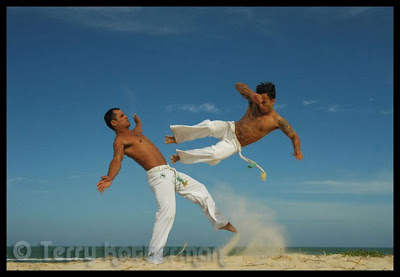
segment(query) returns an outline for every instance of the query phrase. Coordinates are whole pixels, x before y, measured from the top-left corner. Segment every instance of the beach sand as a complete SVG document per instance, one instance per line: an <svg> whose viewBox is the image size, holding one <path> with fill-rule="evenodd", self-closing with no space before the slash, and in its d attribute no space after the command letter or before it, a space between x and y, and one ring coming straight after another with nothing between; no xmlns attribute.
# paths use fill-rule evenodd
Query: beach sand
<svg viewBox="0 0 400 277"><path fill-rule="evenodd" d="M61 262L43 262L39 263L21 262L7 262L7 270L220 270L394 270L394 262L393 255L389 255L382 257L346 256L338 254L328 255L319 255L295 254L289 253L270 256L253 256L239 255L225 256L221 259L215 256L211 257L202 256L198 257L181 257L167 256L163 264L156 265L148 263L144 258L114 259L109 258L107 259L101 258L88 262L79 261Z"/></svg>

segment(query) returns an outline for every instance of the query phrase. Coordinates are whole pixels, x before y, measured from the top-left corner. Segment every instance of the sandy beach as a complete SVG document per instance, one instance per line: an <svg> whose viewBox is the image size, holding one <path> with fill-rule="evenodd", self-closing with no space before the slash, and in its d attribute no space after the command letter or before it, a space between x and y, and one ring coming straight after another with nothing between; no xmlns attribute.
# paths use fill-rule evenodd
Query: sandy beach
<svg viewBox="0 0 400 277"><path fill-rule="evenodd" d="M219 270L380 270L394 270L394 262L393 255L389 255L382 257L346 256L339 254L327 255L287 254L280 254L272 256L248 256L240 255L226 256L221 259L217 257L179 257L171 256L165 257L165 263L157 265L151 264L142 258L116 259L97 259L89 262L85 261L28 263L30 262L7 262L7 270Z"/></svg>

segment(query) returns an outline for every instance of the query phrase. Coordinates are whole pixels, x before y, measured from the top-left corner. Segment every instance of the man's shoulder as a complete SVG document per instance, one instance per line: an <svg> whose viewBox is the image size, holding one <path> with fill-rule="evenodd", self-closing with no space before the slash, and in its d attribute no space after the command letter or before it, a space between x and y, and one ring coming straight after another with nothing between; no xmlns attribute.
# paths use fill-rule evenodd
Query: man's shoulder
<svg viewBox="0 0 400 277"><path fill-rule="evenodd" d="M266 119L270 120L272 119L276 121L282 118L274 109L273 111L272 111L269 113L262 116L263 117Z"/></svg>
<svg viewBox="0 0 400 277"><path fill-rule="evenodd" d="M126 139L126 135L122 134L117 134L114 139L114 145L123 144L124 144L124 142Z"/></svg>
<svg viewBox="0 0 400 277"><path fill-rule="evenodd" d="M264 119L265 124L269 125L267 126L272 126L276 129L279 128L279 122L282 121L283 118L275 111L272 111L271 113L267 115Z"/></svg>
<svg viewBox="0 0 400 277"><path fill-rule="evenodd" d="M276 120L280 120L283 118L279 115L281 114L278 114L275 110L271 113L271 117L272 117Z"/></svg>

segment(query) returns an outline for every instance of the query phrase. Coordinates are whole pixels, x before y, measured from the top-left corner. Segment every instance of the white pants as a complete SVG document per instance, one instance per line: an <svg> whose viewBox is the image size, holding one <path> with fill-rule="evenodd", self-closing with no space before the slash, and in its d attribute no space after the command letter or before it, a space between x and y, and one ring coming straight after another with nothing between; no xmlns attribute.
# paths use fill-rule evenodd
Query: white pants
<svg viewBox="0 0 400 277"><path fill-rule="evenodd" d="M211 222L216 231L227 224L228 220L219 212L213 199L204 185L184 173L178 172L167 165L158 166L147 171L147 176L148 182L156 198L158 209L156 214L152 237L150 242L147 260L152 263L163 263L163 249L166 244L168 236L174 222L176 207L175 196L175 192L183 196L190 201L199 205L202 209L207 217ZM176 178L178 177L188 183L185 185Z"/></svg>
<svg viewBox="0 0 400 277"><path fill-rule="evenodd" d="M235 135L235 126L234 122L217 120L213 121L205 120L204 121L194 126L180 125L171 125L170 127L174 135L176 142L179 143L186 141L190 141L199 138L210 137L214 137L220 140L216 145L199 149L187 150L185 151L177 149L177 153L180 158L180 162L187 164L198 163L203 162L211 165L215 165L232 155L241 150L240 144Z"/></svg>

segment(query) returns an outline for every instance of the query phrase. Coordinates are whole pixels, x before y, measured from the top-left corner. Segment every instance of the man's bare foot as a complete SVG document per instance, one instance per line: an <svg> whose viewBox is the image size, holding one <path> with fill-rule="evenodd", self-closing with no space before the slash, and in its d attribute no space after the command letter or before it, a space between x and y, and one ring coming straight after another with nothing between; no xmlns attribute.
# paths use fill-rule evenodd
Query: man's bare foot
<svg viewBox="0 0 400 277"><path fill-rule="evenodd" d="M165 136L165 143L168 144L177 143L174 136Z"/></svg>
<svg viewBox="0 0 400 277"><path fill-rule="evenodd" d="M174 164L181 159L180 158L178 155L172 155L171 157L170 155L170 159L172 163L173 164Z"/></svg>
<svg viewBox="0 0 400 277"><path fill-rule="evenodd" d="M224 226L219 229L223 229L236 233L238 232L233 225L228 222L225 226Z"/></svg>

